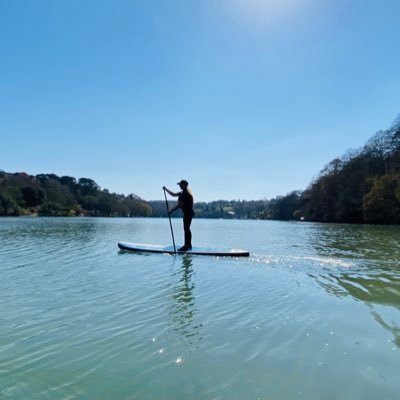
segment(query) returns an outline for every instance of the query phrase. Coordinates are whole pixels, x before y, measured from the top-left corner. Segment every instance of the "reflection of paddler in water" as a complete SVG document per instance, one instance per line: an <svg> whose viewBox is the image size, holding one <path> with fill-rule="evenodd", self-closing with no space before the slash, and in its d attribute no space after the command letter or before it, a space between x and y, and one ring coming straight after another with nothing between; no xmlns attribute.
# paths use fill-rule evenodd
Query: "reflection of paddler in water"
<svg viewBox="0 0 400 400"><path fill-rule="evenodd" d="M175 211L180 208L183 213L183 218L184 234L185 242L183 246L177 250L180 251L187 251L192 249L192 236L190 228L191 223L194 215L193 206L193 195L188 187L189 183L185 180L181 180L178 184L181 188L181 192L176 193L171 191L164 186L163 188L170 196L178 197L178 201L177 205L170 210L168 214L172 214Z"/></svg>
<svg viewBox="0 0 400 400"><path fill-rule="evenodd" d="M188 254L182 257L182 266L179 275L179 280L174 288L173 297L174 301L172 305L171 315L173 319L175 327L173 329L181 334L187 339L191 338L189 344L194 343L202 338L198 338L200 325L194 325L193 323L195 311L195 298L193 294L193 290L195 286L192 280L193 269L192 262L193 264L192 256Z"/></svg>

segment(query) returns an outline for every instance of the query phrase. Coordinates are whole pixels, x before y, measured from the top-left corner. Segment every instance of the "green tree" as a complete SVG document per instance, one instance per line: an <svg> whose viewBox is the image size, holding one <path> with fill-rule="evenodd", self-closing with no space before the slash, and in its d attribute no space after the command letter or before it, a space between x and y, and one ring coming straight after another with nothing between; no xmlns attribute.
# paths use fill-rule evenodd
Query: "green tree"
<svg viewBox="0 0 400 400"><path fill-rule="evenodd" d="M44 190L40 188L36 188L29 186L21 188L21 190L24 201L27 207L35 207L43 203L45 196Z"/></svg>
<svg viewBox="0 0 400 400"><path fill-rule="evenodd" d="M66 210L64 206L54 201L52 201L46 200L38 209L38 214L44 216L64 216L68 215L68 210Z"/></svg>
<svg viewBox="0 0 400 400"><path fill-rule="evenodd" d="M80 178L78 181L79 189L80 187L80 192L82 196L87 196L89 195L96 196L100 190L100 188L94 180L87 178Z"/></svg>
<svg viewBox="0 0 400 400"><path fill-rule="evenodd" d="M287 195L278 198L271 202L270 209L270 218L273 219L286 220L290 220L294 219L294 212L300 208L301 204L301 191L293 191Z"/></svg>
<svg viewBox="0 0 400 400"><path fill-rule="evenodd" d="M396 224L400 224L400 173L396 174L387 174L373 180L373 183L370 191L364 196L363 203L363 208L364 218L366 222L371 223Z"/></svg>
<svg viewBox="0 0 400 400"><path fill-rule="evenodd" d="M125 199L123 204L127 207L127 214L131 217L146 216L150 216L152 212L152 210L151 206L143 201L134 199Z"/></svg>
<svg viewBox="0 0 400 400"><path fill-rule="evenodd" d="M83 196L81 199L81 205L84 210L93 211L97 209L98 203L98 199L94 196L89 195L87 196Z"/></svg>
<svg viewBox="0 0 400 400"><path fill-rule="evenodd" d="M0 215L5 215L3 216L12 215L16 215L14 216L20 215L20 208L16 201L15 200L10 194L2 192L0 192Z"/></svg>

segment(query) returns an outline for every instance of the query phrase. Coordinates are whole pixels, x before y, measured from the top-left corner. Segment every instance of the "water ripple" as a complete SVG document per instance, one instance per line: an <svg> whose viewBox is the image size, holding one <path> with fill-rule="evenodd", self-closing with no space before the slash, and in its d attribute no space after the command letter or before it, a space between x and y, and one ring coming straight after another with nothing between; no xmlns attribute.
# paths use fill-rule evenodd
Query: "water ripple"
<svg viewBox="0 0 400 400"><path fill-rule="evenodd" d="M0 397L5 399L158 398L270 398L291 399L299 396L301 390L307 399L328 398L333 392L336 398L347 398L343 387L354 387L353 382L362 382L368 393L358 386L352 392L352 399L385 397L395 399L400 388L396 378L400 353L400 274L397 263L400 258L399 235L395 229L257 221L194 221L193 228L197 242L211 247L223 239L225 247L246 247L252 252L249 259L128 254L119 253L115 244L120 240L164 243L169 236L169 229L164 220L10 218L0 220L0 291L2 298L0 309ZM173 224L177 230L181 228L174 219Z"/></svg>

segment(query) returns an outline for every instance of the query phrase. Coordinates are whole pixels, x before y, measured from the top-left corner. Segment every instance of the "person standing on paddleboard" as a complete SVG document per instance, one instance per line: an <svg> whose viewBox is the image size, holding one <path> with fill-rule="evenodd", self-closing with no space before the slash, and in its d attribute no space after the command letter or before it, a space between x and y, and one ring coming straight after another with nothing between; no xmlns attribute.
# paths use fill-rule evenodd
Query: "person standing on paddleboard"
<svg viewBox="0 0 400 400"><path fill-rule="evenodd" d="M194 215L193 206L193 196L188 186L188 181L182 180L177 183L181 188L181 192L175 193L171 191L164 186L163 189L170 195L178 198L178 202L176 206L169 211L170 216L174 211L180 208L183 213L183 221L185 244L177 251L187 251L192 249L192 236L190 228L191 223Z"/></svg>

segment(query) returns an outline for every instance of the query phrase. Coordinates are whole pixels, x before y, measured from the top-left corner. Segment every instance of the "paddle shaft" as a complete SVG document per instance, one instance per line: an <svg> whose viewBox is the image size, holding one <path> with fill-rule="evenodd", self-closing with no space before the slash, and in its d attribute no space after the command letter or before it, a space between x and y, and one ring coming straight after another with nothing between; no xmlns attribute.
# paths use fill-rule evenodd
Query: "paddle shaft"
<svg viewBox="0 0 400 400"><path fill-rule="evenodd" d="M176 254L176 249L174 237L173 229L170 215L168 202L166 194L166 190L164 189L163 188L164 192L165 199L168 215L169 221L171 232L173 243L174 251Z"/></svg>

